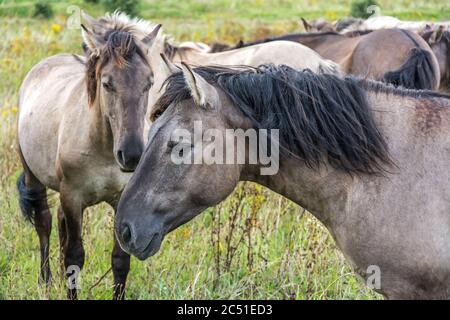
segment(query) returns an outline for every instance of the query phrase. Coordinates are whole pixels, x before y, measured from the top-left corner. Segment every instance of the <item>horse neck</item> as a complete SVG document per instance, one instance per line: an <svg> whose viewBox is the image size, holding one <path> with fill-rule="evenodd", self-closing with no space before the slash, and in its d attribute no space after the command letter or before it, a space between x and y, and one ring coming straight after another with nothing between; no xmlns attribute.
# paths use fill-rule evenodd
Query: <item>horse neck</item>
<svg viewBox="0 0 450 320"><path fill-rule="evenodd" d="M273 175L261 175L261 165L252 165L248 164L242 165L240 179L242 181L250 181L258 183L262 185L300 205L316 216L321 221L328 221L330 212L338 212L347 204L346 199L350 196L352 177L348 174L330 167L322 167L318 169L313 169L308 167L299 160L291 158L280 153L279 165L279 169L277 173ZM229 127L245 130L253 128L251 121L241 113L238 107L229 101L229 103L224 103L222 112L227 115L228 123ZM250 154L246 143L246 155ZM229 98L223 97L224 100Z"/></svg>
<svg viewBox="0 0 450 320"><path fill-rule="evenodd" d="M256 182L287 198L306 209L322 222L330 221L331 217L329 215L334 212L343 212L351 192L352 178L350 175L328 167L324 167L317 169L311 169L298 160L285 158L281 158L279 172L274 175L260 175L260 167L248 165L244 167L241 174L241 180Z"/></svg>

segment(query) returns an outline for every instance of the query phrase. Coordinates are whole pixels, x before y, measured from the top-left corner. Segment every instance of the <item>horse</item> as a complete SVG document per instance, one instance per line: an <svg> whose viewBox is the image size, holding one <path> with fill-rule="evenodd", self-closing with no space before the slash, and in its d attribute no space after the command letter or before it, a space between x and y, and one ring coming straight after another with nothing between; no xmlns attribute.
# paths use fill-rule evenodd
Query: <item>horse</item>
<svg viewBox="0 0 450 320"><path fill-rule="evenodd" d="M152 112L159 114L151 128L147 147L133 175L122 194L115 219L115 232L123 249L142 260L156 254L167 234L195 217L205 209L221 202L233 191L239 181L251 181L261 184L295 202L313 214L331 233L340 249L357 274L364 278L373 289L390 299L448 298L450 283L450 96L434 91L406 89L352 76L342 77L295 70L286 66L265 66L248 70L229 68L203 67L193 69L183 64L183 71L173 74L167 81L166 90ZM267 164L262 157L251 163L251 152L273 140L270 157L278 161L278 170L267 174ZM243 149L234 148L236 135L224 143L230 132L267 131L251 144L245 142ZM230 161L209 161L222 150L230 150ZM203 134L192 139L193 131L200 121ZM245 162L237 161L239 151ZM186 161L177 163L179 157Z"/></svg>
<svg viewBox="0 0 450 320"><path fill-rule="evenodd" d="M443 27L439 27L437 28L432 28L421 33L421 35L424 39L430 46L436 57L438 62L441 76L440 83L441 81L441 89L445 91L450 91L450 29L446 29Z"/></svg>
<svg viewBox="0 0 450 320"><path fill-rule="evenodd" d="M440 76L440 90L449 92L450 88L450 31L443 25L428 25L416 31L428 44L431 48L439 64ZM366 30L360 30L348 31L342 34L348 37L357 37L368 34L375 30L364 29ZM239 42L235 47L243 47L243 42Z"/></svg>
<svg viewBox="0 0 450 320"><path fill-rule="evenodd" d="M144 149L144 120L147 109L149 90L153 83L154 75L146 53L158 34L159 25L153 29L133 23L128 24L118 24L107 30L105 37L98 37L88 28L83 26L82 35L91 53L88 58L76 55L62 54L46 58L33 67L22 83L19 96L18 147L23 169L17 183L21 210L25 217L33 223L39 237L41 258L40 281L49 285L51 278L49 259L49 241L52 220L47 199L47 187L58 192L61 206L58 211L58 224L61 253L61 262L67 274L81 270L84 264L84 251L82 241L82 221L84 208L106 201L115 209L121 192L137 164ZM130 257L115 241L112 257L112 269L114 277L114 299L123 299L126 279L130 264ZM74 285L68 292L68 297L74 299L78 296Z"/></svg>
<svg viewBox="0 0 450 320"><path fill-rule="evenodd" d="M354 34L350 36L332 32L308 33L296 33L249 42L241 46L245 47L257 44L283 40L298 42L316 51L323 57L334 61L340 65L342 70L346 73L386 82L412 89L428 89L435 90L439 88L440 82L439 64L428 44L417 34L410 31L399 29L383 29L364 34Z"/></svg>

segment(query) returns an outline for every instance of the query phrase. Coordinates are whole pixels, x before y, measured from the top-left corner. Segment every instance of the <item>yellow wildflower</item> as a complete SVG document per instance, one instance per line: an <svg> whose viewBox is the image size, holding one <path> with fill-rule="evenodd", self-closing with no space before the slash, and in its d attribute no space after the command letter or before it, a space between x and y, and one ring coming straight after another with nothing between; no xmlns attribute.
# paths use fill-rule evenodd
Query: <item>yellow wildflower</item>
<svg viewBox="0 0 450 320"><path fill-rule="evenodd" d="M18 112L18 107L17 106L13 106L11 109L11 112L14 114Z"/></svg>
<svg viewBox="0 0 450 320"><path fill-rule="evenodd" d="M54 33L58 33L60 32L62 28L61 25L54 23L51 25L51 29Z"/></svg>

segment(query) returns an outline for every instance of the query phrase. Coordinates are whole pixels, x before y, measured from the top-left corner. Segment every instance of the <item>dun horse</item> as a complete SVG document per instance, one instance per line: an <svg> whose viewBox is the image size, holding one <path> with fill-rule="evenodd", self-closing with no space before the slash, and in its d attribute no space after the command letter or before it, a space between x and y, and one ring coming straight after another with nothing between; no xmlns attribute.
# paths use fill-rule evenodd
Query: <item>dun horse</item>
<svg viewBox="0 0 450 320"><path fill-rule="evenodd" d="M83 57L72 55L58 55L43 60L30 71L20 89L20 111L18 125L19 149L24 170L18 181L21 208L24 215L34 223L40 241L41 261L41 281L49 283L51 275L49 260L49 240L52 220L46 197L46 187L60 192L61 207L58 211L58 220L60 243L65 271L69 266L84 267L84 251L82 241L82 222L84 209L105 200L115 209L120 194L139 160L144 148L144 120L148 102L148 93L154 77L147 58L147 49L155 39L159 27L152 31L138 30L147 35L139 40L137 26L129 25L109 29L105 37L97 37L88 29L83 29L83 36L92 53L86 62ZM123 251L116 240L112 255L112 267L114 278L114 299L123 297L126 278L130 263L130 256ZM76 298L76 289L67 291L70 298Z"/></svg>
<svg viewBox="0 0 450 320"><path fill-rule="evenodd" d="M380 285L376 290L389 298L449 298L450 283L450 96L434 92L399 89L376 82L351 77L339 78L333 75L320 75L305 71L297 71L285 66L262 66L255 71L201 67L193 71L184 64L182 73L176 73L168 79L166 90L153 112L161 115L150 128L149 143L137 168L120 199L115 223L116 233L123 248L142 260L158 252L165 235L194 218L206 208L218 204L232 192L238 182L244 180L257 182L281 194L310 211L326 226L356 273L365 278L372 274L369 267L376 266L380 271ZM184 129L192 134L195 121L202 121L203 131L213 129L218 139L204 140L198 151L206 157L224 147L213 142L223 140L227 129L279 129L280 160L278 174L260 175L261 164L188 164L175 164L172 160L173 151L194 158L197 146L187 141L174 140L172 134L175 129Z"/></svg>
<svg viewBox="0 0 450 320"><path fill-rule="evenodd" d="M398 29L385 29L351 37L333 32L315 33L298 33L264 39L238 46L250 46L266 42L285 40L298 42L311 48L316 51L323 57L334 61L340 65L342 69L346 73L383 81L407 88L416 89L438 89L440 84L440 77L439 64L429 46L419 35L409 31Z"/></svg>

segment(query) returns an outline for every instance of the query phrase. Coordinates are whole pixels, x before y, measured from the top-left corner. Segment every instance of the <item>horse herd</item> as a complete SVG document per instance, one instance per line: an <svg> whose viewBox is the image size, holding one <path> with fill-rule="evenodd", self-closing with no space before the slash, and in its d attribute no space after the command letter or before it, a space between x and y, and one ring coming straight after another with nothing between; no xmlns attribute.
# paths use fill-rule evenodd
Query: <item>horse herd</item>
<svg viewBox="0 0 450 320"><path fill-rule="evenodd" d="M239 181L252 181L263 185L307 209L325 225L357 274L367 280L369 266L379 267L381 284L376 290L389 299L441 299L450 297L450 96L445 93L450 77L450 34L444 25L420 26L413 30L393 28L342 33L332 30L293 34L229 46L221 44L212 46L190 42L176 45L161 33L161 26L117 12L95 19L84 13L82 29L84 55L62 54L44 59L29 72L20 89L18 131L19 152L24 171L17 181L21 211L34 225L39 238L41 259L40 281L50 284L49 246L52 218L47 201L47 187L60 193L60 206L57 213L63 275L71 266L84 267L84 253L82 238L83 210L104 201L115 209L114 245L111 262L114 279L114 299L124 299L131 254L143 260L155 254L168 233L192 219L205 209L221 202L233 191ZM222 135L229 129L279 129L279 172L273 175L260 175L262 163L192 164L175 165L171 157L174 149L188 155L196 148L193 144L172 140L172 132L181 129L191 132L198 121ZM201 152L209 153L215 143L204 142ZM68 298L77 298L77 289L68 289Z"/></svg>

